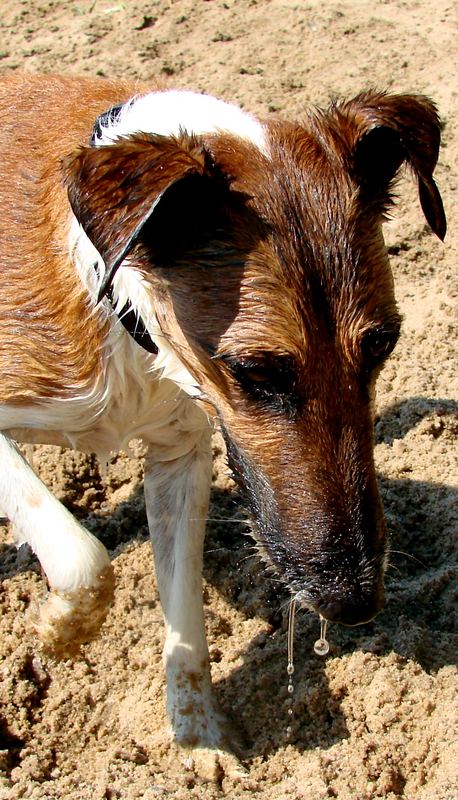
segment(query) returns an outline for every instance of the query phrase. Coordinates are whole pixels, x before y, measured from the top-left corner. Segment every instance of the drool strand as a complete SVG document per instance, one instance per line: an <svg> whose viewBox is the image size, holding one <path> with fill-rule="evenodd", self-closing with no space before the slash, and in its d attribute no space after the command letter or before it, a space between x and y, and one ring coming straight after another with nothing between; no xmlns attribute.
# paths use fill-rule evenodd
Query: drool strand
<svg viewBox="0 0 458 800"><path fill-rule="evenodd" d="M328 622L325 618L320 615L320 638L316 640L313 647L315 654L321 656L325 656L329 653L330 647L328 642L326 638L326 634Z"/></svg>
<svg viewBox="0 0 458 800"><path fill-rule="evenodd" d="M292 676L294 672L294 636L295 618L296 602L293 598L290 602L288 621L287 648L287 658L288 656L287 667L288 683L287 690L288 694L287 701L287 712L290 723L292 721L293 713L293 701L294 685ZM292 730L291 724L288 724L286 731L286 735L289 740Z"/></svg>

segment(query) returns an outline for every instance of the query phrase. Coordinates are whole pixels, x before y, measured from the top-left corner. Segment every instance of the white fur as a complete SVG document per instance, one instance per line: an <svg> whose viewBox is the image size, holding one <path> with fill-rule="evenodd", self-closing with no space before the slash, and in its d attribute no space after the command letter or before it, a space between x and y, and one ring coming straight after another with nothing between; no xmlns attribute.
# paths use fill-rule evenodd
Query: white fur
<svg viewBox="0 0 458 800"><path fill-rule="evenodd" d="M96 138L96 145L110 144L121 137L130 135L137 132L150 133L168 136L177 135L183 130L190 134L209 134L225 132L249 141L266 154L268 149L264 127L256 118L234 105L211 96L187 91L172 90L152 93L135 98L125 104L118 119L102 128L102 135Z"/></svg>
<svg viewBox="0 0 458 800"><path fill-rule="evenodd" d="M141 438L151 442L164 440L164 430L177 424L176 420L183 416L187 395L196 396L200 393L193 378L178 358L160 329L146 284L140 273L124 262L114 278L114 294L116 298L116 311L120 312L128 297L138 317L142 319L159 351L157 355L148 354L128 334L107 300L96 308L96 299L99 281L94 266L95 261L99 264L99 273L103 276L105 268L101 257L74 218L70 230L69 249L77 271L93 300L93 313L99 316L101 323L109 320L110 329L103 356L103 371L96 382L83 387L70 399L55 398L32 406L0 406L0 430L9 431L16 440L63 444L85 452L95 452L103 462L111 451L127 450L130 439Z"/></svg>
<svg viewBox="0 0 458 800"><path fill-rule="evenodd" d="M212 468L210 433L208 429L202 431L191 450L178 460L159 463L153 451L146 459L145 472L145 498L154 552L157 578L166 625L166 638L164 648L164 659L167 681L167 709L175 736L182 742L189 745L197 742L215 747L223 746L226 741L225 721L215 702L212 692L208 649L205 634L202 594L202 553Z"/></svg>
<svg viewBox="0 0 458 800"><path fill-rule="evenodd" d="M0 506L15 527L18 545L27 541L38 557L52 588L61 592L71 592L78 588L91 586L96 578L110 563L106 550L98 540L78 523L75 519L44 486L8 437L0 432Z"/></svg>
<svg viewBox="0 0 458 800"><path fill-rule="evenodd" d="M167 679L167 706L174 734L181 742L216 747L226 744L225 722L213 699L202 603L202 552L211 475L211 424L206 414L171 378L161 374L171 370L166 351L162 351L162 367L157 370L155 360L139 347L113 317L107 347L112 347L101 384L74 401L51 401L46 405L25 409L0 408L0 420L18 428L14 435L23 440L53 441L52 430L61 431L67 441L81 449L106 453L125 444L129 438L142 437L149 446L145 471L145 493L149 525L155 556L156 572L166 624L164 655ZM12 522L18 545L27 542L36 553L53 592L40 612L39 628L43 639L55 646L71 644L70 635L76 631L82 589L98 589L100 576L109 561L105 548L73 518L43 485L6 435L0 434L0 505ZM137 303L149 325L153 324L145 306L143 292L139 289ZM127 284L120 280L119 299L120 304ZM24 426L32 423L37 427L37 438ZM133 270L120 271L135 283ZM96 624L103 622L103 608ZM95 617L99 607L90 610Z"/></svg>

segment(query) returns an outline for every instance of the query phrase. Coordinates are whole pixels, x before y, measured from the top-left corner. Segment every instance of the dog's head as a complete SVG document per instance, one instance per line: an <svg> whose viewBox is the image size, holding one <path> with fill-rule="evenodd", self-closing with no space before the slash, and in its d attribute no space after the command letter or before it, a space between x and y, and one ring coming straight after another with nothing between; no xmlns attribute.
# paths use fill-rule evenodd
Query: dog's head
<svg viewBox="0 0 458 800"><path fill-rule="evenodd" d="M426 98L368 93L322 112L311 112L302 126L273 121L265 125L266 149L230 134L160 136L137 134L107 146L82 149L66 162L66 178L73 211L106 263L108 283L126 256L149 280L162 329L216 411L226 437L231 465L246 491L255 521L255 534L262 551L301 602L328 618L353 625L369 619L382 607L386 533L373 462L373 394L376 377L399 338L400 321L380 226L392 202L392 185L403 162L409 164L417 178L422 209L433 231L442 239L445 234L445 219L440 196L432 177L439 150L440 126L434 106Z"/></svg>

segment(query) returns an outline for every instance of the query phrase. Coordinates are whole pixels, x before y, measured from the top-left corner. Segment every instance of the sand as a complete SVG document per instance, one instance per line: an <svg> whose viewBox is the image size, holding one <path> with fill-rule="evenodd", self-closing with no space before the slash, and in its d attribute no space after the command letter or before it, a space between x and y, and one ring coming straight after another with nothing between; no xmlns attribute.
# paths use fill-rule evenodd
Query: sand
<svg viewBox="0 0 458 800"><path fill-rule="evenodd" d="M400 343L378 382L376 459L393 549L387 577L387 606L374 622L356 629L329 628L330 655L324 660L312 653L319 626L316 616L299 613L295 642L295 702L291 737L287 740L286 595L265 574L253 556L234 487L225 476L220 443L216 442L214 493L206 543L205 578L206 619L216 694L247 738L241 774L222 768L199 776L190 757L171 745L164 710L164 679L161 664L163 629L143 506L141 460L114 455L104 475L94 458L51 447L35 447L34 464L40 475L69 509L104 541L112 555L118 581L115 604L98 640L84 647L76 660L54 661L44 656L31 628L30 612L44 591L39 567L29 552L13 548L7 524L1 526L0 561L0 798L99 800L255 798L262 800L373 800L458 800L458 731L456 588L458 536L457 226L458 220L458 31L456 6L449 0L386 0L380 3L273 0L157 0L153 2L9 0L0 9L0 70L55 71L77 74L130 76L213 92L261 114L299 117L306 103L326 104L331 96L349 96L368 86L429 94L437 102L444 121L444 145L437 173L449 220L449 232L443 245L427 230L411 181L402 181L396 216L385 228L404 325Z"/></svg>

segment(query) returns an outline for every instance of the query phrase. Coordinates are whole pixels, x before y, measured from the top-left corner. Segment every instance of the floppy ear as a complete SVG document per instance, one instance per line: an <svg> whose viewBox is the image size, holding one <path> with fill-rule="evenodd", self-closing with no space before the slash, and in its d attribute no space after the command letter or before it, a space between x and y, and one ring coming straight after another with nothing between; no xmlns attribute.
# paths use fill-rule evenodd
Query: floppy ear
<svg viewBox="0 0 458 800"><path fill-rule="evenodd" d="M432 175L438 159L441 134L440 122L435 105L425 96L395 95L367 92L342 105L339 110L353 127L354 139L350 169L360 186L363 194L367 197L388 195L391 182L404 161L410 165L417 177L421 205L427 221L435 234L443 241L446 231L446 219L441 197Z"/></svg>
<svg viewBox="0 0 458 800"><path fill-rule="evenodd" d="M99 292L99 302L106 293L119 266L135 245L143 228L168 190L190 175L203 175L211 173L211 166L206 153L193 137L184 133L177 137L153 136L140 134L121 139L113 144L100 147L83 147L63 161L64 176L72 209L77 219L105 262L106 270L103 282Z"/></svg>

